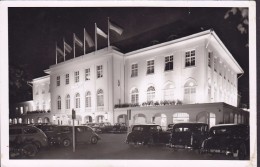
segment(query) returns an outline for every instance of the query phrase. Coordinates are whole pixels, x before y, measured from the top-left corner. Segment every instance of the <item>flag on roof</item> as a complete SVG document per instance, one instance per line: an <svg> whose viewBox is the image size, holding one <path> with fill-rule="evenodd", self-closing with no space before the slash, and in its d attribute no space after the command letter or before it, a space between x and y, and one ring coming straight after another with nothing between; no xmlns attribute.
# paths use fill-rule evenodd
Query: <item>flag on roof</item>
<svg viewBox="0 0 260 167"><path fill-rule="evenodd" d="M57 46L56 47L56 52L61 53L59 54L63 55L63 51Z"/></svg>
<svg viewBox="0 0 260 167"><path fill-rule="evenodd" d="M89 47L93 47L94 45L94 43L92 39L86 30L84 28L85 40L87 43Z"/></svg>
<svg viewBox="0 0 260 167"><path fill-rule="evenodd" d="M71 46L65 42L65 39L64 42L64 47L65 51L69 52L69 54L72 50Z"/></svg>
<svg viewBox="0 0 260 167"><path fill-rule="evenodd" d="M75 33L74 35L74 39L75 45L76 43L79 47L83 47L83 43L76 35Z"/></svg>
<svg viewBox="0 0 260 167"><path fill-rule="evenodd" d="M110 20L109 23L109 29L113 30L114 31L120 35L123 33L123 28L122 28L114 23L113 24Z"/></svg>
<svg viewBox="0 0 260 167"><path fill-rule="evenodd" d="M96 26L96 30L97 34L105 38L107 38L108 37L106 33L105 33L100 29L97 27Z"/></svg>

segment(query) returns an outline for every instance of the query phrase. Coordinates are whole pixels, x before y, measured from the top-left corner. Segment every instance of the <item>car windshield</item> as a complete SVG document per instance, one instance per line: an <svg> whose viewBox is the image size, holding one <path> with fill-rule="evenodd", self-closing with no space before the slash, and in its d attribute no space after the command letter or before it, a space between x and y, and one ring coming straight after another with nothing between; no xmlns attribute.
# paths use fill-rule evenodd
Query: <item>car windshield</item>
<svg viewBox="0 0 260 167"><path fill-rule="evenodd" d="M238 127L232 127L224 126L222 127L217 127L211 128L210 132L210 136L227 136L234 135L238 135L244 132L245 129L242 129Z"/></svg>

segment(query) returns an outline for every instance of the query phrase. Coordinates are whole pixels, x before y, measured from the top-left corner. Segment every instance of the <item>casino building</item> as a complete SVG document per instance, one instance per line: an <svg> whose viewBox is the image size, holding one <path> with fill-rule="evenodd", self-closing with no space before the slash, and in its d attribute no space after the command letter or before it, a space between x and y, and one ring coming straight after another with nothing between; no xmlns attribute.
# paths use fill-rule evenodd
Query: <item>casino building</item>
<svg viewBox="0 0 260 167"><path fill-rule="evenodd" d="M205 122L211 125L223 123L244 123L248 124L249 118L249 112L238 108L239 100L238 89L238 79L243 73L242 69L228 50L213 30L208 30L199 33L137 50L127 53L121 53L117 48L110 46L106 48L93 52L50 66L50 68L44 71L47 75L43 77L34 79L31 83L33 88L33 101L20 103L16 105L17 118L10 119L10 122L17 123L39 123L41 122L59 124L71 124L71 117L72 109L76 110L76 124L83 124L89 122L110 122L113 124L119 122L127 122L129 117L129 124L148 123L153 123L160 124L165 129L167 124L179 122Z"/></svg>

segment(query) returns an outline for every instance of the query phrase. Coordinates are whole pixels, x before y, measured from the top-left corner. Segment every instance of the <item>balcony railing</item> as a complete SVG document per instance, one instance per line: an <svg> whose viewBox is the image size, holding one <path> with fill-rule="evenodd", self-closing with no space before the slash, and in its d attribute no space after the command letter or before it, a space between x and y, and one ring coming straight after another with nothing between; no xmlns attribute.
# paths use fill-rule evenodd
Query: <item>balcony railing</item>
<svg viewBox="0 0 260 167"><path fill-rule="evenodd" d="M120 108L135 107L139 107L154 106L159 106L174 105L182 105L183 103L182 101L178 100L174 101L176 100L165 100L161 101L151 101L143 102L141 105L138 103L133 104L131 103L117 104L113 107L116 108Z"/></svg>

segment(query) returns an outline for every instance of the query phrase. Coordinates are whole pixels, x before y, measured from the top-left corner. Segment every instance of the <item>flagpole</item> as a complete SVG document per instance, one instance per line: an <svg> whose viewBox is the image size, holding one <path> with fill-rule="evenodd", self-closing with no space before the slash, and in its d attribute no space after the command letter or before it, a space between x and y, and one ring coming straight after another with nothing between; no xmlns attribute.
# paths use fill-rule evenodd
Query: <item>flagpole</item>
<svg viewBox="0 0 260 167"><path fill-rule="evenodd" d="M55 42L56 46L55 44L56 52L56 65L57 63L57 42Z"/></svg>
<svg viewBox="0 0 260 167"><path fill-rule="evenodd" d="M85 54L85 39L86 41L85 36L85 27L84 30L84 56Z"/></svg>
<svg viewBox="0 0 260 167"><path fill-rule="evenodd" d="M65 39L63 37L63 46L64 44L63 50L64 62L65 60Z"/></svg>
<svg viewBox="0 0 260 167"><path fill-rule="evenodd" d="M95 51L97 51L97 26L95 22Z"/></svg>
<svg viewBox="0 0 260 167"><path fill-rule="evenodd" d="M109 30L110 26L109 17L108 18L108 49L110 45L110 35Z"/></svg>
<svg viewBox="0 0 260 167"><path fill-rule="evenodd" d="M75 59L75 33L73 33L73 45L74 57Z"/></svg>

